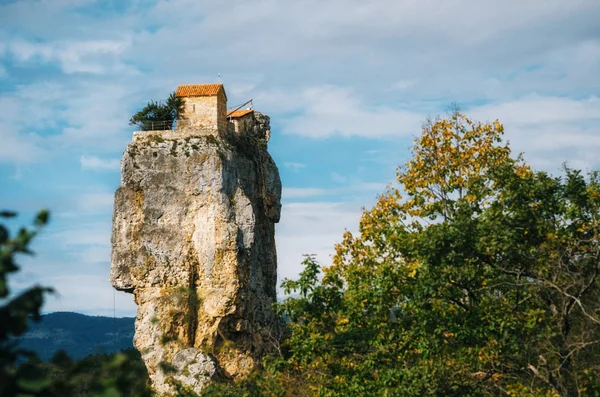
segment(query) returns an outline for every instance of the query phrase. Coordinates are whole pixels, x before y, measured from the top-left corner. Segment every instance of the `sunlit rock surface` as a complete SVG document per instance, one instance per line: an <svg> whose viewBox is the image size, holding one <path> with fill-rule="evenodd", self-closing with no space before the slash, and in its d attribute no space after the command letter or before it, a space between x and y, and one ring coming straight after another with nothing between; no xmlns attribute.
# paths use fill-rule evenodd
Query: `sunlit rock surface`
<svg viewBox="0 0 600 397"><path fill-rule="evenodd" d="M247 375L255 366L259 357L271 349L281 327L271 308L276 298L276 278L277 272L274 223L279 222L281 185L277 167L265 148L269 133L269 118L257 112L255 125L242 137L231 130L226 134L190 129L179 131L149 131L136 133L123 155L121 185L116 191L113 217L111 283L117 289L133 293L138 307L135 328L134 346L141 352L156 391L166 395L174 393L173 382L178 382L199 392L208 382L219 377L235 379ZM173 371L163 371L161 363L169 365Z"/></svg>

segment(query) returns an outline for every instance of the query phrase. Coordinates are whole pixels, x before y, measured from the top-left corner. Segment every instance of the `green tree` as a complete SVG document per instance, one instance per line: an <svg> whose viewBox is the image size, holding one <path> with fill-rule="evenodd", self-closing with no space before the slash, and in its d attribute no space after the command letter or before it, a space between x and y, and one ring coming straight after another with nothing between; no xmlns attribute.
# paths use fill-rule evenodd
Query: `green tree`
<svg viewBox="0 0 600 397"><path fill-rule="evenodd" d="M26 358L35 359L34 354L18 348L13 338L20 336L26 331L29 319L40 320L40 311L43 304L44 294L52 292L50 288L38 286L32 287L9 299L10 291L7 278L9 274L17 272L20 268L15 261L15 256L19 254L33 254L28 247L31 241L43 226L47 223L49 216L48 212L42 210L35 219L33 231L22 227L15 237L11 238L8 228L0 223L0 299L3 304L0 308L0 396L16 395L22 393L39 391L49 384L41 375L37 368L25 365L21 366L16 365L19 360ZM8 211L0 211L0 218L10 218L15 217L16 213Z"/></svg>
<svg viewBox="0 0 600 397"><path fill-rule="evenodd" d="M50 363L41 363L34 352L24 350L18 347L18 337L26 332L29 321L39 321L45 295L54 291L50 288L38 286L29 288L11 298L7 276L20 270L15 258L21 254L32 255L30 248L31 241L48 222L49 216L48 211L41 211L36 216L33 229L21 228L14 237L5 225L0 223L0 311L0 397L9 396L101 396L151 396L147 373L137 351L123 352L105 356L89 357L73 363L64 353L57 353ZM13 212L0 210L0 218L11 218L17 215Z"/></svg>
<svg viewBox="0 0 600 397"><path fill-rule="evenodd" d="M141 110L132 116L128 124L138 126L142 131L155 130L168 130L172 129L173 123L178 117L182 110L183 104L182 98L175 96L175 93L171 93L165 103L151 101Z"/></svg>
<svg viewBox="0 0 600 397"><path fill-rule="evenodd" d="M279 304L280 313L288 318L291 335L282 347L282 356L265 360L265 370L247 385L242 395L405 396L437 395L442 396L559 396L600 395L600 287L598 283L599 262L600 178L596 172L586 177L567 167L563 178L532 171L520 156L512 158L509 146L502 144L503 126L498 122L477 124L456 110L448 118L427 122L413 146L413 158L398 170L399 188L389 188L360 220L358 237L347 231L337 248L333 266L323 269L309 256L299 280L283 282L284 289L297 295Z"/></svg>

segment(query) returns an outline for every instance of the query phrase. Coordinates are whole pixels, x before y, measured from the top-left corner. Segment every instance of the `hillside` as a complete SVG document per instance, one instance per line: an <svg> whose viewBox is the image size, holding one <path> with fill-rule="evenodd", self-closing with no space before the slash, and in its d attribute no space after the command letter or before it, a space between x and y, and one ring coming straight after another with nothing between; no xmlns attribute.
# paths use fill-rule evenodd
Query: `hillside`
<svg viewBox="0 0 600 397"><path fill-rule="evenodd" d="M71 358L78 359L96 353L109 353L133 347L134 318L116 318L97 316L91 316L70 312L57 312L45 315L40 322L32 322L28 332L20 338L20 347L36 351L42 360L48 360L59 350L65 350Z"/></svg>

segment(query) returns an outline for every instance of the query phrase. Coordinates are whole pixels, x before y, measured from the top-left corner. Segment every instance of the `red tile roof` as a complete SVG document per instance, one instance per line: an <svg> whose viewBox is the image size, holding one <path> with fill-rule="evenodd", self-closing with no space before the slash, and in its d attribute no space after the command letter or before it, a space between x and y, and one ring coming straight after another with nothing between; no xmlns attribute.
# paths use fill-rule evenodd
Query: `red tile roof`
<svg viewBox="0 0 600 397"><path fill-rule="evenodd" d="M176 97L183 97L206 96L216 96L222 89L225 94L224 89L222 84L200 84L196 85L179 85L175 94Z"/></svg>
<svg viewBox="0 0 600 397"><path fill-rule="evenodd" d="M254 112L254 110L252 109L237 109L239 110L232 111L227 113L227 117L238 118Z"/></svg>

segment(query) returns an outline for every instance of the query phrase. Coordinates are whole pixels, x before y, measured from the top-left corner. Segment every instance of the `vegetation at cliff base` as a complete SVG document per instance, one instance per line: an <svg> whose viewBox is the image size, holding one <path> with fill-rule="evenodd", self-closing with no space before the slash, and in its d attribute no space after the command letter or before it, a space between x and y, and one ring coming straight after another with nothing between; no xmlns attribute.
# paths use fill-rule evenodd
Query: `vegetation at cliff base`
<svg viewBox="0 0 600 397"><path fill-rule="evenodd" d="M205 395L349 396L600 396L600 287L599 283L600 177L595 171L586 176L565 166L562 178L531 170L521 156L512 157L508 144L502 144L503 126L498 122L480 124L456 111L446 118L428 122L414 143L412 159L397 170L398 187L391 187L380 196L376 205L362 214L358 236L346 231L330 267L323 268L309 256L299 280L285 280L283 288L294 295L277 306L280 314L289 318L290 337L281 346L281 355L264 359L264 369L237 386L213 385L207 389Z"/></svg>
<svg viewBox="0 0 600 397"><path fill-rule="evenodd" d="M20 347L17 338L25 333L30 321L39 321L45 295L53 292L51 288L36 286L27 289L13 296L9 287L8 276L21 270L16 261L18 255L31 255L30 243L47 223L49 219L49 213L41 210L35 218L33 229L21 228L13 237L5 224L0 225L0 397L69 396L150 396L148 375L137 351L133 350L107 355L93 355L78 361L73 361L63 353L57 353L49 363L41 362L35 353ZM15 218L16 213L8 211L0 211L0 218Z"/></svg>
<svg viewBox="0 0 600 397"><path fill-rule="evenodd" d="M150 101L144 108L133 115L128 123L131 125L135 125L143 131L154 130L169 130L173 128L173 122L178 118L183 106L183 99L175 96L175 93L171 93L165 102L160 102Z"/></svg>

